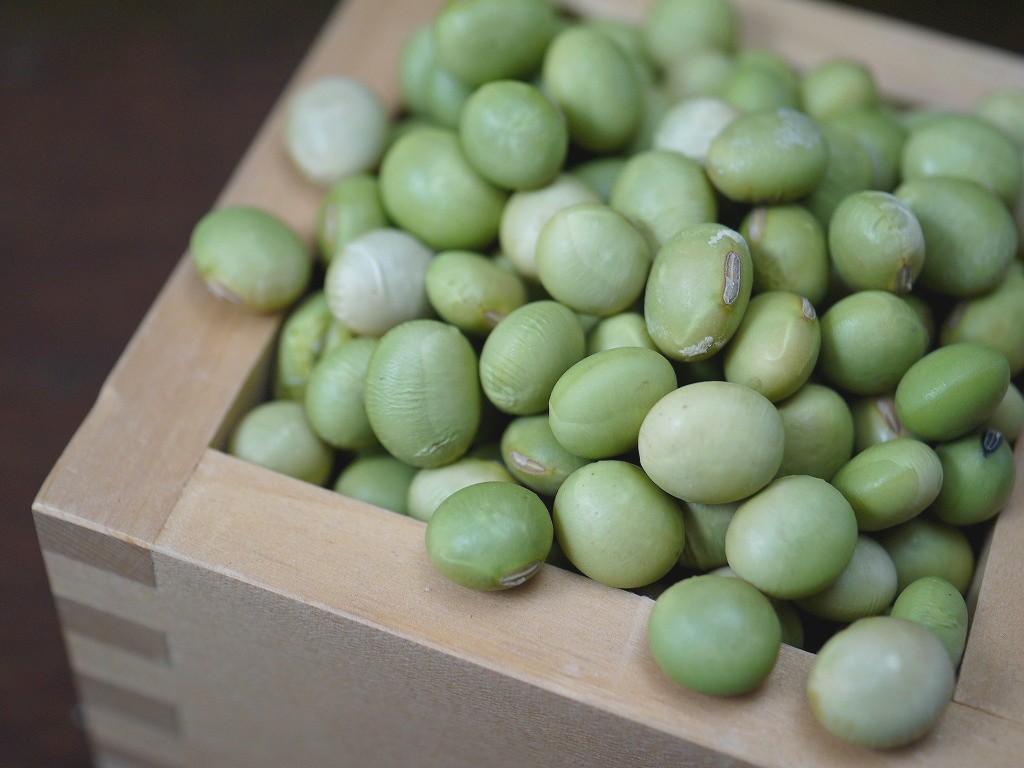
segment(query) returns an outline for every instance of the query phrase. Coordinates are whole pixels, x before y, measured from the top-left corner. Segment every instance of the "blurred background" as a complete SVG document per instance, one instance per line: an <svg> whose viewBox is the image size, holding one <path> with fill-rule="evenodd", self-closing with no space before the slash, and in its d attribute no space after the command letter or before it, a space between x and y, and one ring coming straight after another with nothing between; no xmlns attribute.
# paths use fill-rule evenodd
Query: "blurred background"
<svg viewBox="0 0 1024 768"><path fill-rule="evenodd" d="M181 0L170 2L119 0L0 0L0 765L4 768L84 768L90 764L84 738L74 723L74 692L30 514L32 499L63 448L90 407L104 379L185 248L193 225L208 209L335 4L334 0L273 1ZM1024 55L1024 4L1017 0L991 0L971 4L941 0L851 0L845 3Z"/></svg>

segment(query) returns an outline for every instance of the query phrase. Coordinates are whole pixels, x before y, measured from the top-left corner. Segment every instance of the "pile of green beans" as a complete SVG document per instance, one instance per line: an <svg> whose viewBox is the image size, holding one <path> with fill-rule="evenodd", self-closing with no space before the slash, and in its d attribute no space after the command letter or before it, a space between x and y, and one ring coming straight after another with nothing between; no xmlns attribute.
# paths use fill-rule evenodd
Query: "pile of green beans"
<svg viewBox="0 0 1024 768"><path fill-rule="evenodd" d="M648 635L653 659L673 680L702 694L735 695L757 689L773 669L782 642L819 650L808 683L808 703L821 724L842 738L877 749L905 744L928 732L949 699L966 636L977 540L1010 498L1016 476L1011 446L1024 429L1024 264L1021 253L1024 93L996 92L966 113L899 108L885 102L867 63L833 59L801 73L775 52L738 49L738 16L727 0L658 0L644 24L568 17L546 0L457 0L407 40L399 63L402 109L390 122L375 94L346 77L325 78L299 92L290 106L286 146L298 172L325 190L315 221L316 255L268 212L239 208L213 210L197 225L190 247L197 269L215 293L260 311L290 308L278 341L273 398L245 415L230 441L234 455L425 522L426 555L443 576L474 590L502 590L525 583L549 560L608 585L654 596Z"/></svg>

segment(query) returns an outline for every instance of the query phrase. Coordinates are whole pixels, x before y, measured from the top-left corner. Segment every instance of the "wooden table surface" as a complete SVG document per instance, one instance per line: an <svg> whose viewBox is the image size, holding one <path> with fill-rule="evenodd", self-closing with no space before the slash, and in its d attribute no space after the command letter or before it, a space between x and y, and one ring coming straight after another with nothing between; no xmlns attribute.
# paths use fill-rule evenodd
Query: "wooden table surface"
<svg viewBox="0 0 1024 768"><path fill-rule="evenodd" d="M44 477L92 403L103 380L184 249L193 224L208 209L335 2L328 0L227 2L223 0L134 3L127 0L0 0L0 281L0 723L0 767L79 768L89 765L85 743L73 720L74 700L64 650L31 521L30 504ZM936 0L854 0L853 4L1024 54L1024 5L1017 0L968 4Z"/></svg>

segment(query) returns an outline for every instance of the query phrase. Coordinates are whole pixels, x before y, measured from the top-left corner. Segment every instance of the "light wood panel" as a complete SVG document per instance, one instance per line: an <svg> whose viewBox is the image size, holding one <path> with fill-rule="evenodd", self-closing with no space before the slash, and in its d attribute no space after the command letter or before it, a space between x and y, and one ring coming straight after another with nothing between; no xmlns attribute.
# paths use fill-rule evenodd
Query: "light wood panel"
<svg viewBox="0 0 1024 768"><path fill-rule="evenodd" d="M152 558L149 549L127 540L112 536L106 531L88 528L66 519L37 513L33 515L40 546L44 553L57 554L85 564L94 566L147 586L155 586Z"/></svg>
<svg viewBox="0 0 1024 768"><path fill-rule="evenodd" d="M97 744L93 750L92 757L96 768L179 768L180 763L167 763L161 762L137 755L120 748Z"/></svg>
<svg viewBox="0 0 1024 768"><path fill-rule="evenodd" d="M153 696L175 701L180 698L177 689L177 673L170 664L162 660L153 660L137 653L132 649L124 648L122 643L99 640L72 630L66 630L65 642L70 663L73 670L127 689Z"/></svg>
<svg viewBox="0 0 1024 768"><path fill-rule="evenodd" d="M129 717L101 706L94 707L84 703L81 707L83 720L89 734L95 762L108 765L112 762L120 768L127 762L129 768L152 765L161 768L196 768L198 764L186 761L183 740L163 729L142 727L136 718ZM210 768L217 764L209 762Z"/></svg>
<svg viewBox="0 0 1024 768"><path fill-rule="evenodd" d="M159 593L151 549L68 519L35 513L45 563L63 633L81 714L99 765L119 764L99 749L99 744L111 744L129 749L123 755L136 755L141 766L151 757L157 757L156 765L166 764L167 756L180 753L178 675L173 666L173 653L167 629L173 618L166 613L166 602ZM180 765L176 756L170 765Z"/></svg>
<svg viewBox="0 0 1024 768"><path fill-rule="evenodd" d="M122 577L101 567L86 564L59 554L44 550L43 556L52 592L57 602L64 599L84 605L113 617L128 620L158 630L166 628L166 614L159 592L155 589Z"/></svg>
<svg viewBox="0 0 1024 768"><path fill-rule="evenodd" d="M98 642L108 644L151 661L168 665L170 661L166 633L131 620L122 618L75 601L57 597L56 606L61 623L66 632L71 632Z"/></svg>

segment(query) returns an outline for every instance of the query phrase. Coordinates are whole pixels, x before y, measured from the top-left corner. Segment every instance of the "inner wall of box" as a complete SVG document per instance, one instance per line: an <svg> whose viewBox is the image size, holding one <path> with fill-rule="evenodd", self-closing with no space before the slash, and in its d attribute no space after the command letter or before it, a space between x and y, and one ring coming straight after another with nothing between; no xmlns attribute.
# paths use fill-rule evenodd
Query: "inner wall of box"
<svg viewBox="0 0 1024 768"><path fill-rule="evenodd" d="M240 386L225 412L224 417L214 434L210 447L227 453L232 432L243 417L256 406L272 397L273 389L272 385L275 359L281 327L280 321L275 332L261 348L255 364L242 381Z"/></svg>

